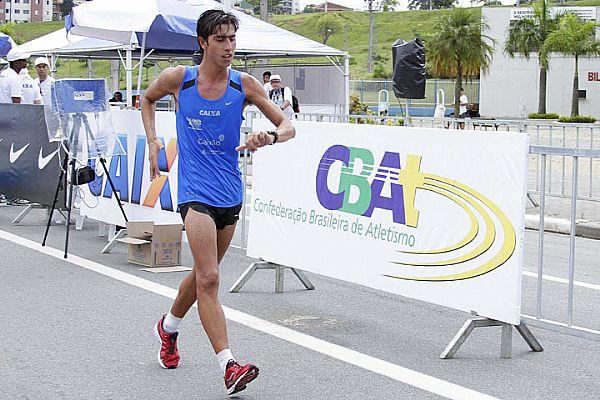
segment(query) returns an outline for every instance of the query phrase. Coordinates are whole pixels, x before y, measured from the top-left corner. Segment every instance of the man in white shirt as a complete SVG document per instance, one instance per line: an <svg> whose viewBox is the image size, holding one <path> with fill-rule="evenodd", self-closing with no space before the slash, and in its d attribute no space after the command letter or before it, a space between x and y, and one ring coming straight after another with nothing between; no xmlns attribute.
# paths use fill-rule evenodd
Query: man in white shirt
<svg viewBox="0 0 600 400"><path fill-rule="evenodd" d="M22 82L19 73L23 68L27 69L27 60L30 56L29 54L19 53L13 49L8 53L6 58L9 63L9 67L4 70L0 73L0 103L21 103L22 95Z"/></svg>
<svg viewBox="0 0 600 400"><path fill-rule="evenodd" d="M459 108L459 118L466 118L467 114L468 99L466 95L465 94L464 88L461 87L461 95L459 99L460 103ZM463 123L465 122L460 122L459 125L460 129L464 129L465 124Z"/></svg>
<svg viewBox="0 0 600 400"><path fill-rule="evenodd" d="M39 57L35 59L35 66L36 72L38 76L35 81L39 86L43 99L43 104L49 106L51 105L51 86L55 79L49 75L50 73L49 60L45 57Z"/></svg>
<svg viewBox="0 0 600 400"><path fill-rule="evenodd" d="M280 107L287 119L292 119L294 112L292 106L292 93L290 88L282 86L281 76L276 74L272 75L270 81L272 88L268 93L268 96L271 101Z"/></svg>
<svg viewBox="0 0 600 400"><path fill-rule="evenodd" d="M272 87L270 83L271 75L272 75L270 71L264 71L262 76L263 80L263 87L267 95L272 88Z"/></svg>
<svg viewBox="0 0 600 400"><path fill-rule="evenodd" d="M29 74L28 70L29 69L25 68L20 71L19 75L21 79L22 85L22 93L21 104L34 104L39 105L43 104L42 101L42 97L39 86L33 79Z"/></svg>

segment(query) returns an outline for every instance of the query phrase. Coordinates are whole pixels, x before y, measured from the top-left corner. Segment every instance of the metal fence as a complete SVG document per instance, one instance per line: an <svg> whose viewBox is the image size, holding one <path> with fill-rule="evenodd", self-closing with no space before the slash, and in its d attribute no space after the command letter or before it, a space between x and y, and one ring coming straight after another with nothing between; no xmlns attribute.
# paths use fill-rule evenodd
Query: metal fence
<svg viewBox="0 0 600 400"><path fill-rule="evenodd" d="M574 319L574 296L576 257L576 225L578 201L593 202L600 202L600 194L594 186L593 174L600 168L600 148L598 135L600 130L599 125L549 123L545 121L487 120L382 117L359 115L297 114L296 119L302 121L388 125L402 125L432 128L460 128L463 123L465 130L473 130L517 132L527 133L531 137L528 191L529 195L539 197L539 226L546 228L545 222L547 199L550 196L569 200L569 249L567 271L568 278L560 281L567 284L566 303L566 310L554 310L549 317L543 310L542 301L544 294L555 296L555 293L544 293L545 239L545 229L539 229L537 256L537 284L535 288L535 315L522 314L522 319L528 324L551 330L600 341L600 331L595 327L577 325ZM253 119L260 117L260 113L246 112L245 131L250 133ZM244 181L246 188L248 168L252 163L252 156L249 152L243 159ZM242 239L247 229L245 209L242 227ZM586 184L586 189L582 192L582 182ZM591 286L600 288L600 285L588 284ZM246 248L244 239L242 247Z"/></svg>
<svg viewBox="0 0 600 400"><path fill-rule="evenodd" d="M376 105L378 101L379 90L388 90L390 97L390 101L392 105L399 104L394 96L393 89L393 80L350 80L350 93L357 93L361 102L371 105ZM443 89L445 94L445 103L447 107L453 105L454 91L455 84L453 80L445 79L428 79L426 83L425 99L411 99L411 105L416 106L427 106L431 107L435 106L436 100L436 94L439 89ZM470 80L463 83L463 87L470 103L479 103L479 80Z"/></svg>

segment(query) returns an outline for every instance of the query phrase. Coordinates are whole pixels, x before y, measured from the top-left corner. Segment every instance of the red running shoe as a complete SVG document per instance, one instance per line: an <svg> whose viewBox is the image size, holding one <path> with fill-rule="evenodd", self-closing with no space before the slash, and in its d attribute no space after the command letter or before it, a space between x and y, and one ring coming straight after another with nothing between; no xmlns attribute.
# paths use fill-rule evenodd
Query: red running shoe
<svg viewBox="0 0 600 400"><path fill-rule="evenodd" d="M165 315L156 323L154 331L156 336L161 344L158 354L158 361L162 368L169 369L177 368L179 365L180 358L177 346L177 340L178 332L170 333L166 332L163 328L163 322L166 315Z"/></svg>
<svg viewBox="0 0 600 400"><path fill-rule="evenodd" d="M247 384L254 380L259 375L259 369L255 366L251 364L247 364L242 366L233 360L230 360L227 366L224 379L227 390L227 394L230 395L237 393L245 389Z"/></svg>

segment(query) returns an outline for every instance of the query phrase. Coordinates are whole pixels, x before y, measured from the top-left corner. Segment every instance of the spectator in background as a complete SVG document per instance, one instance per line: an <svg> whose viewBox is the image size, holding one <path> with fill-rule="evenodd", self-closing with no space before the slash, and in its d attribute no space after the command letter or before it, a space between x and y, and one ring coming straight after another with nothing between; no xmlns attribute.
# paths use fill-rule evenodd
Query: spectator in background
<svg viewBox="0 0 600 400"><path fill-rule="evenodd" d="M293 99L292 98L292 90L288 87L282 86L281 76L276 74L271 76L270 81L272 88L268 93L268 96L271 101L280 107L287 119L292 119L294 112L292 106Z"/></svg>
<svg viewBox="0 0 600 400"><path fill-rule="evenodd" d="M22 88L22 93L21 104L34 104L39 105L43 104L41 91L39 86L33 79L30 75L27 68L22 68L18 76L21 78Z"/></svg>
<svg viewBox="0 0 600 400"><path fill-rule="evenodd" d="M123 102L123 96L121 92L120 91L116 91L113 96L109 101L109 102L114 103L112 102L116 102L118 103Z"/></svg>
<svg viewBox="0 0 600 400"><path fill-rule="evenodd" d="M263 74L263 87L267 95L272 88L272 87L270 83L271 75L272 75L270 71L264 71Z"/></svg>
<svg viewBox="0 0 600 400"><path fill-rule="evenodd" d="M51 104L51 86L55 79L49 75L50 73L50 65L49 60L45 57L39 57L35 59L34 64L36 71L38 77L34 80L39 86L43 100L43 104L50 106Z"/></svg>
<svg viewBox="0 0 600 400"><path fill-rule="evenodd" d="M0 103L14 103L16 104L21 103L22 95L22 82L19 74L22 69L27 68L27 60L30 56L30 54L19 53L13 49L8 52L6 59L9 63L9 68L7 68L0 73Z"/></svg>
<svg viewBox="0 0 600 400"><path fill-rule="evenodd" d="M464 88L461 87L461 95L459 101L460 101L459 110L459 118L463 119L467 117L467 113L468 99L466 95L465 94ZM465 123L460 121L459 125L460 129L464 129L465 125Z"/></svg>

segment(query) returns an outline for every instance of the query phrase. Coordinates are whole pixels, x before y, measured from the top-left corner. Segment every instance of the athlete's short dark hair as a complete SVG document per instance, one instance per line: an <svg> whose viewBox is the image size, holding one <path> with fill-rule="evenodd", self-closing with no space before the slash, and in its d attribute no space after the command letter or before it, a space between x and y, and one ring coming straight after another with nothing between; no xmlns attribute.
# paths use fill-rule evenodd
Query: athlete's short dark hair
<svg viewBox="0 0 600 400"><path fill-rule="evenodd" d="M198 19L197 24L197 36L202 38L207 41L209 36L218 32L221 25L226 24L232 24L237 32L239 25L239 21L237 17L231 13L228 13L222 10L216 9L211 10L208 10L202 13Z"/></svg>
<svg viewBox="0 0 600 400"><path fill-rule="evenodd" d="M265 76L269 76L269 77L273 74L269 71L264 71L263 73L263 77Z"/></svg>

